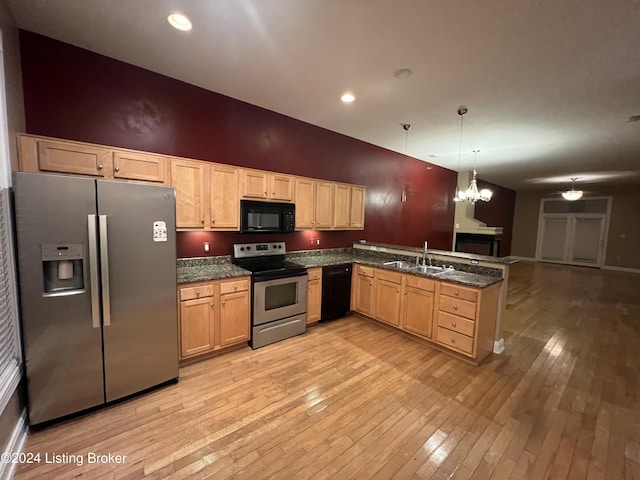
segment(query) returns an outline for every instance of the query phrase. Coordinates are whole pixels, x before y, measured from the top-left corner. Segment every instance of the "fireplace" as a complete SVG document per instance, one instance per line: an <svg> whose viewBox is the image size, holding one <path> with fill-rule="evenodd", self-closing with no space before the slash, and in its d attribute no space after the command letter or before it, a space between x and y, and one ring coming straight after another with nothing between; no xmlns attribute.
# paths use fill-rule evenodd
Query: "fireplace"
<svg viewBox="0 0 640 480"><path fill-rule="evenodd" d="M467 233L457 232L455 238L455 252L461 252L482 255L498 257L500 254L501 235L477 233Z"/></svg>

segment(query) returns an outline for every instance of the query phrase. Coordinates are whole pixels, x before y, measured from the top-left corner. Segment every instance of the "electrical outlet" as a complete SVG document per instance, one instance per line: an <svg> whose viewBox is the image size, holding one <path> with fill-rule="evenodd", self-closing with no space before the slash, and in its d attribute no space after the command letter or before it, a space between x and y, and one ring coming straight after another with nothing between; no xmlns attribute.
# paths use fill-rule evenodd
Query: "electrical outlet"
<svg viewBox="0 0 640 480"><path fill-rule="evenodd" d="M310 246L314 246L315 244L315 240L314 238L310 238Z"/></svg>
<svg viewBox="0 0 640 480"><path fill-rule="evenodd" d="M209 252L210 250L210 243L208 242L204 242L204 252Z"/></svg>
<svg viewBox="0 0 640 480"><path fill-rule="evenodd" d="M316 239L316 245L319 246L320 244L320 239L318 239L320 238Z"/></svg>

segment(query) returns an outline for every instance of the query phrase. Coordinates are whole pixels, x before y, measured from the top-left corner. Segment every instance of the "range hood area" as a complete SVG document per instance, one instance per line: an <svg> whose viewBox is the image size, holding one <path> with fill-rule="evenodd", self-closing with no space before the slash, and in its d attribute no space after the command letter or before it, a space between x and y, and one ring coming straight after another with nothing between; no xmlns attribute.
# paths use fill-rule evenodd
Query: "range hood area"
<svg viewBox="0 0 640 480"><path fill-rule="evenodd" d="M454 251L493 256L499 256L500 247L503 231L503 227L491 227L475 218L475 205L467 201L455 202L454 231L452 250ZM458 172L458 189L463 190L471 183L473 172L469 171Z"/></svg>

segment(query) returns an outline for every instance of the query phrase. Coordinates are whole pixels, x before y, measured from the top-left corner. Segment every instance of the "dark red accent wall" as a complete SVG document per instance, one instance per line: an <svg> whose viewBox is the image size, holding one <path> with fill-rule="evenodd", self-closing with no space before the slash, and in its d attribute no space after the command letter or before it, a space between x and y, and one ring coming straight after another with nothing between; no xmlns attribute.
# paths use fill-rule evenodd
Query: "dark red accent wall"
<svg viewBox="0 0 640 480"><path fill-rule="evenodd" d="M232 233L178 232L178 257L204 256L204 241L213 244L209 255L231 254L232 243L268 240L285 240L289 250L310 249L311 239L320 239L320 248L349 246L359 239L420 247L425 239L435 249L451 249L454 209L452 199L457 173L340 134L73 46L22 30L20 36L26 124L29 133L103 144L343 182L361 184L367 186L365 230L352 232L298 232L286 235L255 236ZM400 201L403 188L407 194L406 204ZM399 126L390 122L390 130Z"/></svg>
<svg viewBox="0 0 640 480"><path fill-rule="evenodd" d="M500 226L504 228L500 248L500 256L507 256L511 254L511 246L516 194L515 191L495 184L478 179L478 189L488 188L492 190L493 194L492 200L489 203L481 202L476 203L475 210L475 218L487 224L487 226Z"/></svg>

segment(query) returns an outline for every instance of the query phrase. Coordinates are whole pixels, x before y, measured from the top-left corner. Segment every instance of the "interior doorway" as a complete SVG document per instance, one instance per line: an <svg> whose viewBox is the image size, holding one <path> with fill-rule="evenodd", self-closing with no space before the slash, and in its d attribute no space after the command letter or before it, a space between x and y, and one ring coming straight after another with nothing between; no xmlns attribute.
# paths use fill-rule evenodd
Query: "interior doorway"
<svg viewBox="0 0 640 480"><path fill-rule="evenodd" d="M611 203L611 197L599 197L571 202L555 199L541 199L536 252L536 260L541 261L574 265L600 267L604 264Z"/></svg>

